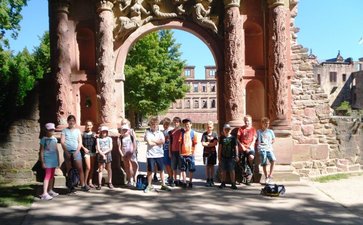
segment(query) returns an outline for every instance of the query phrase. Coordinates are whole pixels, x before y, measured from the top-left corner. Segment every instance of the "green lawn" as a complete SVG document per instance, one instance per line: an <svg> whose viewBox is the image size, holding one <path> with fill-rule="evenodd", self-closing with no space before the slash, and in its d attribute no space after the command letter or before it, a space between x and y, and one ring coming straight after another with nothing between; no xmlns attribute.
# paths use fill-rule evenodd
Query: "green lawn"
<svg viewBox="0 0 363 225"><path fill-rule="evenodd" d="M340 174L336 174L324 176L313 179L313 181L322 183L326 183L332 181L344 179L346 179L352 176L362 175L361 173L355 174L344 173Z"/></svg>
<svg viewBox="0 0 363 225"><path fill-rule="evenodd" d="M0 184L0 207L5 207L18 205L25 206L30 206L34 200L34 197L36 193L36 185L12 185L12 186Z"/></svg>

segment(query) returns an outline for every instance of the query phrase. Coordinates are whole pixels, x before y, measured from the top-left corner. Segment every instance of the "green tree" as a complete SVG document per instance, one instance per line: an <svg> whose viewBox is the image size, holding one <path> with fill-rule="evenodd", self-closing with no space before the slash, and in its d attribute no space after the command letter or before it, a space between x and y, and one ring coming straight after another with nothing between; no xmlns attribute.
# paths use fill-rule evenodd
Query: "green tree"
<svg viewBox="0 0 363 225"><path fill-rule="evenodd" d="M17 114L18 109L22 106L27 95L34 87L37 80L42 78L44 74L50 72L50 64L49 34L47 31L41 39L40 45L34 49L34 53L30 53L26 48L15 56L9 51L0 51L0 95L0 131L5 131Z"/></svg>
<svg viewBox="0 0 363 225"><path fill-rule="evenodd" d="M139 40L129 51L125 67L125 94L126 110L132 123L135 121L135 115L155 115L169 108L170 104L178 99L183 98L188 89L184 81L184 77L180 76L182 70L186 63L180 59L181 53L179 52L180 44L176 43L171 30L164 30L151 33Z"/></svg>
<svg viewBox="0 0 363 225"><path fill-rule="evenodd" d="M8 39L4 38L4 37L7 32L10 32L10 36L15 39L16 39L19 29L20 31L20 26L19 24L22 18L21 11L23 7L27 5L28 0L1 0L0 3L0 51L3 50L3 46L9 47Z"/></svg>

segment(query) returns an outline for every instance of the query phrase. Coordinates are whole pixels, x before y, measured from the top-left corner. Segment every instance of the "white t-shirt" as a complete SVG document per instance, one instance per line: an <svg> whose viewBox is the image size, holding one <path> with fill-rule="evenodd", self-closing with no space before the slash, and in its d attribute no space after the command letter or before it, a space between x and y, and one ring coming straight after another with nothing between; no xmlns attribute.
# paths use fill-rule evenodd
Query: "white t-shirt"
<svg viewBox="0 0 363 225"><path fill-rule="evenodd" d="M162 143L161 145L151 146L147 143L147 150L146 155L147 158L160 158L164 157L164 152ZM148 128L145 132L144 139L147 142L149 141L147 140L156 141L161 140L165 140L164 135L161 131L154 131L154 132L149 129Z"/></svg>

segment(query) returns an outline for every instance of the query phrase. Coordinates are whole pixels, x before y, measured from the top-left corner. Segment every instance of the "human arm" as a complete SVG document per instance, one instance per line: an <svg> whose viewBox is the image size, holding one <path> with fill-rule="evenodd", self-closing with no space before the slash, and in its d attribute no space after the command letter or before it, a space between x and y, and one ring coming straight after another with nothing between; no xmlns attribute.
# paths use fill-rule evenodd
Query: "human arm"
<svg viewBox="0 0 363 225"><path fill-rule="evenodd" d="M81 133L79 132L78 136L77 140L78 138L78 145L76 150L73 154L73 156L77 156L80 152L80 148L81 149L83 145Z"/></svg>
<svg viewBox="0 0 363 225"><path fill-rule="evenodd" d="M121 137L117 138L118 151L119 151L121 158L125 155L123 154L122 149L122 144Z"/></svg>
<svg viewBox="0 0 363 225"><path fill-rule="evenodd" d="M101 151L101 148L99 142L99 138L97 138L96 141L96 152L104 158L105 158L105 154Z"/></svg>
<svg viewBox="0 0 363 225"><path fill-rule="evenodd" d="M61 134L61 145L64 152L65 157L66 155L66 160L69 160L70 158L70 154L67 149L65 142L65 134L63 131Z"/></svg>
<svg viewBox="0 0 363 225"><path fill-rule="evenodd" d="M221 155L222 151L222 145L221 142L218 146L218 160L220 164L222 157L222 153Z"/></svg>
<svg viewBox="0 0 363 225"><path fill-rule="evenodd" d="M44 154L44 147L41 141L40 145L39 150L40 155L39 153L39 159L41 162L42 168L45 169Z"/></svg>

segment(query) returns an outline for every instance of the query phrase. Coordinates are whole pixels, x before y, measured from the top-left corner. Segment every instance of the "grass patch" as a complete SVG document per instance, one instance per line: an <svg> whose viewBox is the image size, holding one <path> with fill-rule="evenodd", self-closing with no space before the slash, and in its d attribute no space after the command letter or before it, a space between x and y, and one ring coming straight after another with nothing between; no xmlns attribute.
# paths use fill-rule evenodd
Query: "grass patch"
<svg viewBox="0 0 363 225"><path fill-rule="evenodd" d="M326 183L332 181L338 180L345 179L349 178L351 176L348 174L336 174L332 175L324 176L313 179L313 181L321 183Z"/></svg>
<svg viewBox="0 0 363 225"><path fill-rule="evenodd" d="M36 194L36 185L15 185L11 186L5 185L0 185L0 207L6 207L18 205L23 206L29 206L33 203L35 194Z"/></svg>

